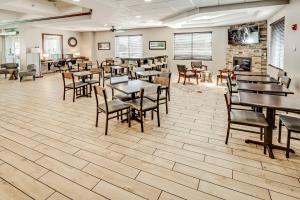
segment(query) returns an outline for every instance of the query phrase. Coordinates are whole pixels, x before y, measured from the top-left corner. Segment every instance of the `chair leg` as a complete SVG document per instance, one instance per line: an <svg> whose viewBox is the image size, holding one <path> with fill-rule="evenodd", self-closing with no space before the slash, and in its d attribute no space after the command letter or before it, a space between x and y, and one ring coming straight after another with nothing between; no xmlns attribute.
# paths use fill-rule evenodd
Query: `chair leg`
<svg viewBox="0 0 300 200"><path fill-rule="evenodd" d="M127 109L127 115L128 127L131 127L131 123L130 114L130 109L131 108Z"/></svg>
<svg viewBox="0 0 300 200"><path fill-rule="evenodd" d="M107 135L108 129L108 114L106 114L106 122L105 131L105 135Z"/></svg>
<svg viewBox="0 0 300 200"><path fill-rule="evenodd" d="M197 75L196 78L197 84L199 84L198 77Z"/></svg>
<svg viewBox="0 0 300 200"><path fill-rule="evenodd" d="M228 121L227 133L225 143L227 146L229 137L230 131L230 124Z"/></svg>
<svg viewBox="0 0 300 200"><path fill-rule="evenodd" d="M286 158L289 158L290 144L291 131L289 130L288 129L287 142L286 156Z"/></svg>
<svg viewBox="0 0 300 200"><path fill-rule="evenodd" d="M73 102L75 102L75 89L73 89Z"/></svg>
<svg viewBox="0 0 300 200"><path fill-rule="evenodd" d="M63 99L64 101L65 99L65 95L66 91L64 87Z"/></svg>
<svg viewBox="0 0 300 200"><path fill-rule="evenodd" d="M166 114L168 114L168 102L167 97L165 101L166 107Z"/></svg>
<svg viewBox="0 0 300 200"><path fill-rule="evenodd" d="M170 101L170 88L167 89L168 93L167 91L168 95L168 101Z"/></svg>
<svg viewBox="0 0 300 200"><path fill-rule="evenodd" d="M159 105L157 108L157 117L158 127L160 127L160 120L159 109Z"/></svg>
<svg viewBox="0 0 300 200"><path fill-rule="evenodd" d="M152 121L154 117L153 116L153 109L151 112L151 119Z"/></svg>
<svg viewBox="0 0 300 200"><path fill-rule="evenodd" d="M143 119L143 115L142 111L140 111L140 115L141 125L141 132L144 132Z"/></svg>
<svg viewBox="0 0 300 200"><path fill-rule="evenodd" d="M96 115L96 127L98 127L98 118L99 112L97 110ZM97 107L97 109L98 109L98 108Z"/></svg>
<svg viewBox="0 0 300 200"><path fill-rule="evenodd" d="M121 115L121 122L123 119L123 111L122 110L120 111Z"/></svg>
<svg viewBox="0 0 300 200"><path fill-rule="evenodd" d="M279 130L278 139L278 143L281 143L281 138L282 126L282 122L283 121L279 120Z"/></svg>
<svg viewBox="0 0 300 200"><path fill-rule="evenodd" d="M180 74L178 78L178 83L180 83Z"/></svg>
<svg viewBox="0 0 300 200"><path fill-rule="evenodd" d="M185 85L186 81L186 77L184 77L184 81L183 85Z"/></svg>

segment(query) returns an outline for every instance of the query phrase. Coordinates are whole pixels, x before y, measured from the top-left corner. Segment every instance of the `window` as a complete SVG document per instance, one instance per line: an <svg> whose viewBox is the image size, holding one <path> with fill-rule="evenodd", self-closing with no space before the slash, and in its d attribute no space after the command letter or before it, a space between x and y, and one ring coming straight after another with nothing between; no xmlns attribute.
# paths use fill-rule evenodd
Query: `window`
<svg viewBox="0 0 300 200"><path fill-rule="evenodd" d="M63 58L63 53L62 40L63 36L62 35L48 34L42 34L43 46L43 57L47 58L45 59L58 60Z"/></svg>
<svg viewBox="0 0 300 200"><path fill-rule="evenodd" d="M284 61L284 37L285 27L284 29L285 23L285 19L283 18L271 24L271 34L270 59L269 61L271 65L277 67L281 69L283 69Z"/></svg>
<svg viewBox="0 0 300 200"><path fill-rule="evenodd" d="M177 60L212 60L212 32L195 32L193 33L175 33L174 36L174 59Z"/></svg>
<svg viewBox="0 0 300 200"><path fill-rule="evenodd" d="M117 36L115 37L116 49L116 57L123 58L127 58L142 57L143 55L143 39L142 35L127 35L125 36Z"/></svg>

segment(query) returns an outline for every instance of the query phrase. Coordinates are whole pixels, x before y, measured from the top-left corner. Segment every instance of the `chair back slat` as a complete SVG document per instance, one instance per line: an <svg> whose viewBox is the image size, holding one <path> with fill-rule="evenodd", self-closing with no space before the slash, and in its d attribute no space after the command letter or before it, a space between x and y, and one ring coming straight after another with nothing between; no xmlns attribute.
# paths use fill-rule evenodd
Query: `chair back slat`
<svg viewBox="0 0 300 200"><path fill-rule="evenodd" d="M90 72L96 74L98 74L102 71L98 68L92 68L91 67Z"/></svg>
<svg viewBox="0 0 300 200"><path fill-rule="evenodd" d="M74 79L74 77L73 73L69 72L63 72L62 75L64 79Z"/></svg>
<svg viewBox="0 0 300 200"><path fill-rule="evenodd" d="M167 77L158 76L160 77L155 77L153 83L155 84L159 84L159 85L168 87L169 85L169 78Z"/></svg>

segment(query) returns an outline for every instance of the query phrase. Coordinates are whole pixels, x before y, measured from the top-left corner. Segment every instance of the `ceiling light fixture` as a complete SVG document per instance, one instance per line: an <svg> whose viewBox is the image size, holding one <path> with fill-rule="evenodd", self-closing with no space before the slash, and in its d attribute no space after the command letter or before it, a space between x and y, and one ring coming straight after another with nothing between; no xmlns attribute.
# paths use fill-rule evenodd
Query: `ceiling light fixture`
<svg viewBox="0 0 300 200"><path fill-rule="evenodd" d="M137 18L141 18L141 16L137 15L138 16L134 16Z"/></svg>
<svg viewBox="0 0 300 200"><path fill-rule="evenodd" d="M143 0L146 2L151 2L153 0Z"/></svg>
<svg viewBox="0 0 300 200"><path fill-rule="evenodd" d="M80 2L80 0L71 0L75 2Z"/></svg>

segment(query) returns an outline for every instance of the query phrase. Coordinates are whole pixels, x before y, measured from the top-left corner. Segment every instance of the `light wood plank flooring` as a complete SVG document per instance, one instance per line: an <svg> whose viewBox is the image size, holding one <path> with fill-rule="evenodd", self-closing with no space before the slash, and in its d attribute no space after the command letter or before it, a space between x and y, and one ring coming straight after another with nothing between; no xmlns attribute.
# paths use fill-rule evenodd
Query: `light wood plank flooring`
<svg viewBox="0 0 300 200"><path fill-rule="evenodd" d="M0 79L0 200L33 199L64 200L68 199L89 200L100 199L127 200L131 199L168 200L193 199L238 199L294 200L300 198L300 143L293 142L292 145L296 152L289 160L285 159L284 152L275 151L276 160L272 160L263 154L263 148L243 143L245 138L259 139L257 135L233 131L229 140L229 145L224 144L227 122L227 118L223 94L224 87L217 87L213 84L187 85L172 83L171 100L169 107L169 115L165 114L164 106L161 107L161 128L157 127L156 118L151 122L149 113L145 125L145 133L140 133L140 125L133 121L133 126L129 128L116 120L109 121L109 136L104 135L104 118L100 114L99 127L95 128L95 98L81 98L72 103L71 93L67 95L66 102L62 100L62 85L61 74L48 74L42 79L21 82ZM276 129L273 136L277 135Z"/></svg>

